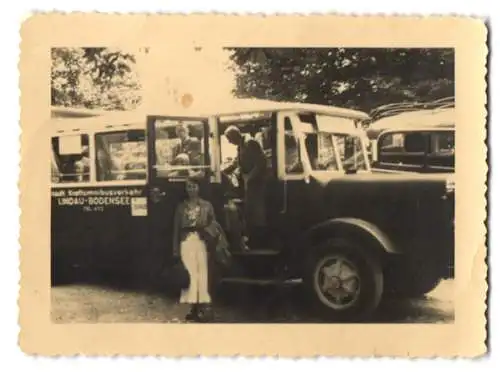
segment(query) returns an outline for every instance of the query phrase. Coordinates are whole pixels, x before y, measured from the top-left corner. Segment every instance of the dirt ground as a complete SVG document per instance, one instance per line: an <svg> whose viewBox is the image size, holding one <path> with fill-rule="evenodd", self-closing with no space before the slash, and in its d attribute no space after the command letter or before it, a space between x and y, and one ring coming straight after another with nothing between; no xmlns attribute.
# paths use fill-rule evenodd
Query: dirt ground
<svg viewBox="0 0 500 372"><path fill-rule="evenodd" d="M68 285L51 288L52 320L57 323L128 323L133 322L156 323L177 323L184 322L184 316L188 310L187 305L178 304L176 298L159 293L147 293L140 291L126 290L94 285ZM323 320L314 317L302 306L300 297L294 289L277 298L271 290L252 291L238 288L238 293L215 302L215 321L225 323L229 322L248 323L275 322L279 323L318 322ZM454 318L453 301L453 280L447 280L442 282L434 291L419 299L390 299L383 301L373 321L380 323L452 323Z"/></svg>

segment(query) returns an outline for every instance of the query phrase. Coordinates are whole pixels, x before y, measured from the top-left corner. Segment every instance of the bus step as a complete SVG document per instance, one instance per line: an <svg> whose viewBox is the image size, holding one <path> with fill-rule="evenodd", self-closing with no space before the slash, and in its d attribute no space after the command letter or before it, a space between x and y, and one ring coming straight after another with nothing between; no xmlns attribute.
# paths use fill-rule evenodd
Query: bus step
<svg viewBox="0 0 500 372"><path fill-rule="evenodd" d="M285 280L273 279L260 279L254 278L232 277L227 277L220 280L221 283L236 284L258 285L262 286L281 285L296 285L302 283L302 279L289 279Z"/></svg>
<svg viewBox="0 0 500 372"><path fill-rule="evenodd" d="M255 250L249 249L251 250L241 251L233 251L230 253L234 256L276 256L280 254L280 250Z"/></svg>

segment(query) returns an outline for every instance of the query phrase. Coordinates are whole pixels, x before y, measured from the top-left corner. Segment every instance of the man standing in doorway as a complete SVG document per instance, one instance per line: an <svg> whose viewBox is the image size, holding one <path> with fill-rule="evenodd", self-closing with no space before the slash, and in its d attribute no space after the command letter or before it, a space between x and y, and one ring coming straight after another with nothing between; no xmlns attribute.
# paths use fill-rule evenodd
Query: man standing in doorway
<svg viewBox="0 0 500 372"><path fill-rule="evenodd" d="M261 248L265 240L266 215L265 196L267 168L266 157L262 148L258 142L253 138L244 136L236 126L229 126L224 133L229 142L237 147L237 155L231 164L224 168L223 172L229 174L239 169L240 177L239 177L243 184L244 194L244 215L246 231L250 239L250 246L254 248Z"/></svg>

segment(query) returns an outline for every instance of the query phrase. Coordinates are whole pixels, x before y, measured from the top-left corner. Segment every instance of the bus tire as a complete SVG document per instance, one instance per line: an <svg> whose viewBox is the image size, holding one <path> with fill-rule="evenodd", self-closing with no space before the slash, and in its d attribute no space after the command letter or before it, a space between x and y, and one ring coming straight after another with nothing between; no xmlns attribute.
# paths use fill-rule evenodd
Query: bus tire
<svg viewBox="0 0 500 372"><path fill-rule="evenodd" d="M430 277L406 277L393 283L389 283L386 290L387 295L391 297L398 298L419 298L432 291L441 283L442 279L439 277Z"/></svg>
<svg viewBox="0 0 500 372"><path fill-rule="evenodd" d="M304 279L306 294L310 299L314 309L322 316L334 321L364 321L368 320L380 303L383 292L383 274L380 261L377 256L366 249L362 249L357 243L349 240L335 238L326 240L314 249L307 261Z"/></svg>

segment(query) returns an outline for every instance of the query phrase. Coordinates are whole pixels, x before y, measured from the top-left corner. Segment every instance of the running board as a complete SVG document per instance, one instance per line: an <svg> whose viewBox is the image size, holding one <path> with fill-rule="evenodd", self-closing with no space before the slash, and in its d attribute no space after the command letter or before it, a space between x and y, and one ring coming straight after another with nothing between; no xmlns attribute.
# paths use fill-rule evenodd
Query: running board
<svg viewBox="0 0 500 372"><path fill-rule="evenodd" d="M278 285L297 285L302 283L302 279L289 279L285 280L269 279L258 279L246 278L230 277L220 279L220 283L238 284L257 285L263 286Z"/></svg>
<svg viewBox="0 0 500 372"><path fill-rule="evenodd" d="M278 250L256 250L248 249L250 250L240 251L233 251L230 253L234 256L276 256L282 253Z"/></svg>

